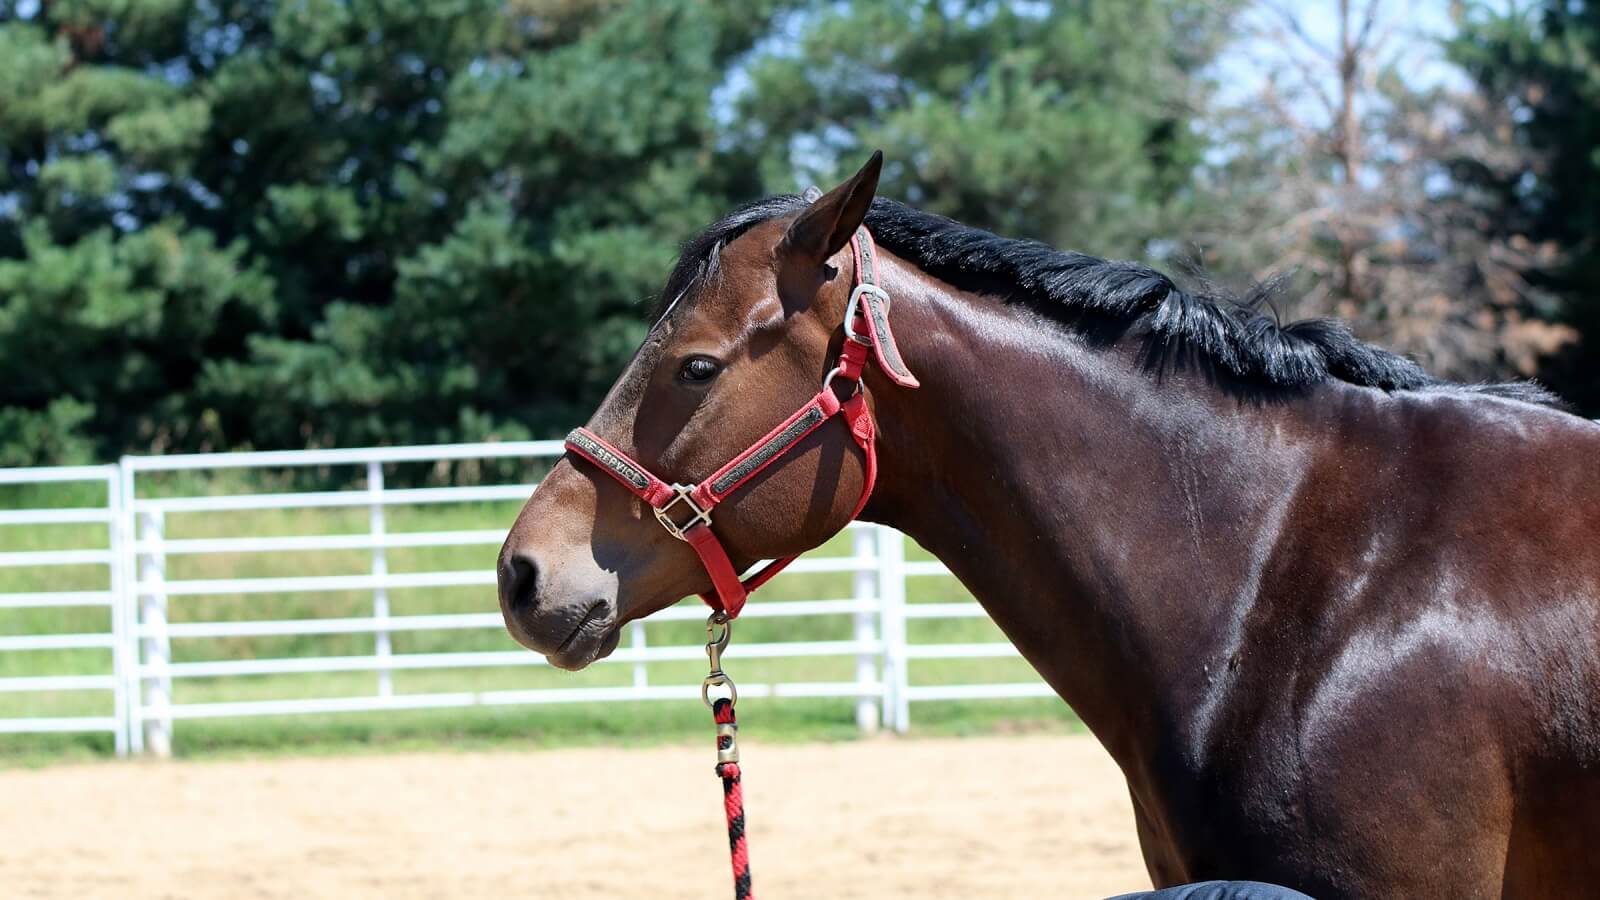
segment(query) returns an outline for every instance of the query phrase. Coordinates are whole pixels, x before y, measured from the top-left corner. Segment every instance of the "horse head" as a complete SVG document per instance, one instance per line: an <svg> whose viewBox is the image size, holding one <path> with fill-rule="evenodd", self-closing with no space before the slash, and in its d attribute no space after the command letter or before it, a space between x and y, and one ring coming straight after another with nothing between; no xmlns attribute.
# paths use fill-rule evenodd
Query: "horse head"
<svg viewBox="0 0 1600 900"><path fill-rule="evenodd" d="M859 383L863 349L853 369L845 362L847 310L856 310L863 276L858 234L874 196L882 159L876 153L860 171L827 194L781 197L735 212L687 245L663 292L665 310L585 428L573 433L569 448L524 506L502 547L497 566L500 604L508 630L519 642L563 668L580 669L616 649L621 626L697 593L728 597L727 581L759 560L784 558L815 548L850 522L870 491L870 399ZM723 555L721 581L709 556L708 543Z"/></svg>

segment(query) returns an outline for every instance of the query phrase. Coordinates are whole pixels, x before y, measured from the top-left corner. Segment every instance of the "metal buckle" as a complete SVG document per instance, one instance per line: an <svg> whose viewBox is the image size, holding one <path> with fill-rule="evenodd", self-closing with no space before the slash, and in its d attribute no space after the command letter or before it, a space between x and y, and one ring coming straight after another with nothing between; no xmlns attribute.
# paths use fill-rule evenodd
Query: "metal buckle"
<svg viewBox="0 0 1600 900"><path fill-rule="evenodd" d="M654 509L655 517L670 534L678 539L687 541L685 532L699 523L711 524L710 510L699 507L693 500L690 495L696 486L675 483L670 486L675 495L672 500L660 507ZM674 521L668 514L681 501L692 513L691 517L681 524Z"/></svg>
<svg viewBox="0 0 1600 900"><path fill-rule="evenodd" d="M847 338L861 344L870 346L872 342L870 335L862 335L854 329L853 324L859 311L860 298L863 293L871 293L877 296L886 303L890 302L889 294L874 284L863 283L856 286L852 292L849 299L844 320L844 331Z"/></svg>

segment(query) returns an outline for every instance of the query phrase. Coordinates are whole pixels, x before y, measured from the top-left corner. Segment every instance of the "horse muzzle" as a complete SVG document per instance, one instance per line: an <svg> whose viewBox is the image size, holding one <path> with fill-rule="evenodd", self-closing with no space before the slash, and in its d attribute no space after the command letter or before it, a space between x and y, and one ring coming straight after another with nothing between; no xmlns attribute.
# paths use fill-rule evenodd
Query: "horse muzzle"
<svg viewBox="0 0 1600 900"><path fill-rule="evenodd" d="M497 568L500 606L507 630L518 643L545 656L552 665L574 672L615 651L621 634L617 610L615 578L603 577L585 578L582 584L562 584L568 580L556 576L566 567L544 567L534 555L507 547L503 549Z"/></svg>

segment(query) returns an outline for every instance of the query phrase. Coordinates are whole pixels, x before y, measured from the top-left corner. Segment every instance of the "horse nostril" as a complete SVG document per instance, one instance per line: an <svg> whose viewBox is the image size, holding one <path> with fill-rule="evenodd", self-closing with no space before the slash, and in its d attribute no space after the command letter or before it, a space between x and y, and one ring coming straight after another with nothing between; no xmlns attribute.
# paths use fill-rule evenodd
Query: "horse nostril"
<svg viewBox="0 0 1600 900"><path fill-rule="evenodd" d="M521 554L514 554L502 564L498 575L499 589L502 603L509 612L518 612L535 605L537 598L538 569L532 558Z"/></svg>

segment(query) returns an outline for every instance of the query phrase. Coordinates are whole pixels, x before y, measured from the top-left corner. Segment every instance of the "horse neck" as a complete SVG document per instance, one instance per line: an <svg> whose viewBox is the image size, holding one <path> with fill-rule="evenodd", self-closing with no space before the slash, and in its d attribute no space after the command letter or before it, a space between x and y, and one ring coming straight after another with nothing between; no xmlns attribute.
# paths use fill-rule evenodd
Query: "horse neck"
<svg viewBox="0 0 1600 900"><path fill-rule="evenodd" d="M865 517L902 529L942 560L973 593L1021 652L1121 761L1160 737L1195 734L1219 696L1208 689L1229 664L1270 548L1313 446L1291 403L1262 407L1227 399L1203 378L1152 378L1124 346L1098 347L1029 312L955 290L897 263L888 276L896 335L922 389L900 390L879 379L870 383L880 429L882 480Z"/></svg>

